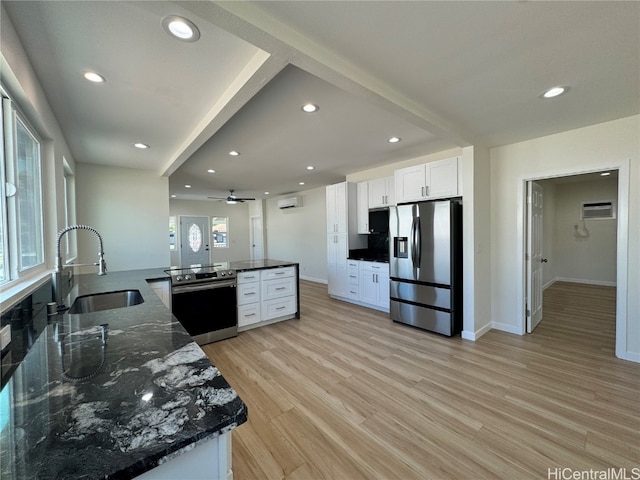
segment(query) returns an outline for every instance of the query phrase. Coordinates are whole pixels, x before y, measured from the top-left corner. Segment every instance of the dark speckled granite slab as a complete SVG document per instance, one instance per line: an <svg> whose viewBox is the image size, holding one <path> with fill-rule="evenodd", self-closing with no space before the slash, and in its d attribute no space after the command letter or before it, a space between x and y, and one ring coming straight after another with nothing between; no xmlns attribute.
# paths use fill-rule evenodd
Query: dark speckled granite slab
<svg viewBox="0 0 640 480"><path fill-rule="evenodd" d="M108 273L105 277L80 275L73 295L128 289L139 289L145 302L136 306L80 315L63 314L51 316L47 325L0 393L0 477L19 479L91 479L96 478L129 479L151 469L179 450L229 431L247 420L247 407L144 280L167 277L159 270ZM106 325L106 345L102 343L102 325Z"/></svg>

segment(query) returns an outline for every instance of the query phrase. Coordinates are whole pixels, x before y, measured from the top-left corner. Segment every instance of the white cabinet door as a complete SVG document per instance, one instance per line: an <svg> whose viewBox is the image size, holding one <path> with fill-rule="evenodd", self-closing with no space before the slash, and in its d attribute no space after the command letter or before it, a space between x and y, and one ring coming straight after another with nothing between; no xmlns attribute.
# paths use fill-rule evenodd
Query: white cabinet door
<svg viewBox="0 0 640 480"><path fill-rule="evenodd" d="M238 282L237 289L237 301L238 305L243 305L260 301L260 283L258 282L244 283Z"/></svg>
<svg viewBox="0 0 640 480"><path fill-rule="evenodd" d="M247 304L238 306L238 327L244 327L262 321L261 314L261 305L260 301L255 303Z"/></svg>
<svg viewBox="0 0 640 480"><path fill-rule="evenodd" d="M461 192L458 188L460 172L459 166L460 162L459 157L451 158L396 170L394 175L395 183L395 200L399 203L412 202L459 196Z"/></svg>
<svg viewBox="0 0 640 480"><path fill-rule="evenodd" d="M373 305L382 307L388 311L389 305L389 265L385 263L375 262L360 262L360 301Z"/></svg>
<svg viewBox="0 0 640 480"><path fill-rule="evenodd" d="M374 305L377 301L378 297L378 289L377 285L375 281L375 274L372 270L368 269L362 269L360 275L360 301Z"/></svg>
<svg viewBox="0 0 640 480"><path fill-rule="evenodd" d="M395 195L395 180L394 176L390 176L385 178L386 192L386 204L383 206L391 206L396 204Z"/></svg>
<svg viewBox="0 0 640 480"><path fill-rule="evenodd" d="M419 201L426 198L425 188L428 183L427 172L426 166L424 164L396 170L394 175L395 181L395 193L397 202L402 203Z"/></svg>
<svg viewBox="0 0 640 480"><path fill-rule="evenodd" d="M452 158L438 161L427 164L430 170L430 181L428 184L428 198L442 198L458 196L458 157Z"/></svg>
<svg viewBox="0 0 640 480"><path fill-rule="evenodd" d="M360 234L368 234L369 232L368 218L369 208L369 182L361 182L357 184L357 207L356 211L357 217L357 232Z"/></svg>
<svg viewBox="0 0 640 480"><path fill-rule="evenodd" d="M369 181L369 208L377 208L386 207L395 204L394 189L394 176L378 179Z"/></svg>
<svg viewBox="0 0 640 480"><path fill-rule="evenodd" d="M347 290L347 258L348 254L347 235L345 234L328 235L328 242L327 246L328 254L328 289L330 294L340 296L346 296Z"/></svg>
<svg viewBox="0 0 640 480"><path fill-rule="evenodd" d="M347 200L347 182L343 182L338 184L332 185L326 187L327 224L327 233L347 233L347 209L348 205Z"/></svg>

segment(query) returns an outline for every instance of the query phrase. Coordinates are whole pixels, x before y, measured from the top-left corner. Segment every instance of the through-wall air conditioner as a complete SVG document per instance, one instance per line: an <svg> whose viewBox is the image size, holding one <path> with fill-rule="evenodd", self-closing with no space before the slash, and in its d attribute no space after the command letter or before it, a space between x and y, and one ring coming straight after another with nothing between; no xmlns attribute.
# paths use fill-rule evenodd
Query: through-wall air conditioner
<svg viewBox="0 0 640 480"><path fill-rule="evenodd" d="M594 202L588 203L586 202L582 203L581 220L599 219L615 219L615 207L612 201L606 201L604 202Z"/></svg>
<svg viewBox="0 0 640 480"><path fill-rule="evenodd" d="M298 207L302 206L302 198L298 196L294 196L296 197L291 197L278 200L277 204L279 209L286 209Z"/></svg>

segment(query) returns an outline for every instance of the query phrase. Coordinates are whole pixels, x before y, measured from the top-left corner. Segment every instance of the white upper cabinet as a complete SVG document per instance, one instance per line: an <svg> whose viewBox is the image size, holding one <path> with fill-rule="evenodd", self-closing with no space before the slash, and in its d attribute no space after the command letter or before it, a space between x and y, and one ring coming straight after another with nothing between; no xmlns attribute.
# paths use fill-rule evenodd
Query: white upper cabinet
<svg viewBox="0 0 640 480"><path fill-rule="evenodd" d="M347 188L347 183L345 182L332 185L326 187L327 224L327 233L348 233L347 214L348 205Z"/></svg>
<svg viewBox="0 0 640 480"><path fill-rule="evenodd" d="M458 188L458 181L460 160L459 156L451 158L396 170L394 175L395 183L395 193L397 203L403 203L457 196L461 194Z"/></svg>
<svg viewBox="0 0 640 480"><path fill-rule="evenodd" d="M357 220L357 234L368 234L369 232L368 216L369 210L369 196L368 192L369 188L369 182L359 182L357 185L357 206L356 210Z"/></svg>
<svg viewBox="0 0 640 480"><path fill-rule="evenodd" d="M387 207L395 204L394 187L394 176L368 181L368 194L369 208L374 208Z"/></svg>

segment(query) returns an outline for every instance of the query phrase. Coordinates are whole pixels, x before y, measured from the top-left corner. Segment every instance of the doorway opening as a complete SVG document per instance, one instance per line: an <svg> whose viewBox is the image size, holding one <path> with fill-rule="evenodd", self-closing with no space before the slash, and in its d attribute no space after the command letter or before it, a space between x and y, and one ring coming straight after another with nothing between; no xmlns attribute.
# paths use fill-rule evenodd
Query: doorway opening
<svg viewBox="0 0 640 480"><path fill-rule="evenodd" d="M627 253L627 225L628 185L621 181L626 178L619 167L610 169L585 172L566 172L566 174L523 179L522 186L522 218L520 235L522 254L522 333L532 333L539 322L544 320L543 290L558 282L615 287L616 357L625 358L626 343ZM537 195L539 202L539 209L530 203Z"/></svg>

